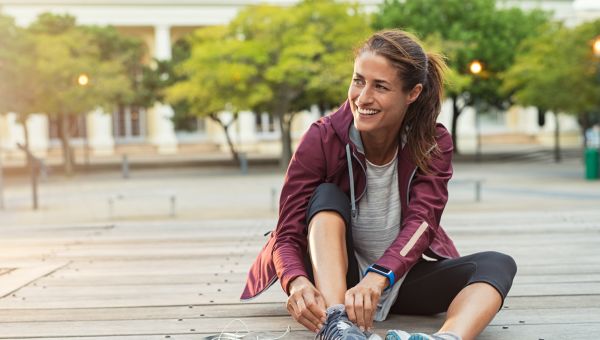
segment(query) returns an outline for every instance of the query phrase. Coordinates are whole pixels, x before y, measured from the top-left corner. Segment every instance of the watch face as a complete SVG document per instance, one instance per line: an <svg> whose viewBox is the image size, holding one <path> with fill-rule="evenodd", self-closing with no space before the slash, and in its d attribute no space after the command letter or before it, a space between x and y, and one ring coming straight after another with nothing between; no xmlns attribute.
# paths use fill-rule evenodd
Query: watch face
<svg viewBox="0 0 600 340"><path fill-rule="evenodd" d="M387 274L388 273L392 271L390 270L389 269L384 267L377 264L373 264L372 267L372 268Z"/></svg>

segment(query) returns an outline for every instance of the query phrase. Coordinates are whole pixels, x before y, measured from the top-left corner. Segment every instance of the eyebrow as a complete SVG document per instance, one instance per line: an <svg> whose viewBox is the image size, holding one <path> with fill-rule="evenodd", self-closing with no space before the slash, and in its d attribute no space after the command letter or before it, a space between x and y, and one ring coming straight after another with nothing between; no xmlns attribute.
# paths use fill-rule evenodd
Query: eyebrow
<svg viewBox="0 0 600 340"><path fill-rule="evenodd" d="M377 83L382 84L380 83L387 84L389 86L393 85L389 82L385 80L381 79L375 79L374 82ZM354 72L357 76L364 79L365 77L359 73L358 72Z"/></svg>

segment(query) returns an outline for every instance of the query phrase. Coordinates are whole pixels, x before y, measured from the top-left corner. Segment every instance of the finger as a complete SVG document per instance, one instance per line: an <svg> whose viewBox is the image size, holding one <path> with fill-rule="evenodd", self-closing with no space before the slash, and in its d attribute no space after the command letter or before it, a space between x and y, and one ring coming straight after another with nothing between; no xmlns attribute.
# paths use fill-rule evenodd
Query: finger
<svg viewBox="0 0 600 340"><path fill-rule="evenodd" d="M320 322L319 318L318 318L314 315L313 314L306 304L306 300L301 299L299 300L298 301L298 306L301 313L301 316L307 319L312 323L316 325L318 325Z"/></svg>
<svg viewBox="0 0 600 340"><path fill-rule="evenodd" d="M369 330L372 326L373 314L373 306L372 301L370 296L365 296L364 303L363 302L364 308L364 315L365 329Z"/></svg>
<svg viewBox="0 0 600 340"><path fill-rule="evenodd" d="M364 307L363 303L364 303L362 294L358 294L356 295L355 296L354 305L356 316L356 323L363 332L365 328Z"/></svg>
<svg viewBox="0 0 600 340"><path fill-rule="evenodd" d="M346 312L348 316L349 320L355 323L356 321L356 314L354 308L354 295L348 292L345 296L345 302Z"/></svg>
<svg viewBox="0 0 600 340"><path fill-rule="evenodd" d="M316 302L319 308L322 312L321 316L317 315L320 319L323 324L325 322L327 317L326 314L326 304L324 299L320 294L316 296Z"/></svg>
<svg viewBox="0 0 600 340"><path fill-rule="evenodd" d="M324 322L325 315L325 311L319 304L316 300L316 297L310 294L306 296L304 300L308 309L314 317L316 322Z"/></svg>
<svg viewBox="0 0 600 340"><path fill-rule="evenodd" d="M320 328L319 325L315 324L308 319L303 316L300 316L296 321L300 323L302 325L309 330L313 332L318 332Z"/></svg>
<svg viewBox="0 0 600 340"><path fill-rule="evenodd" d="M292 317L296 320L301 316L301 312L295 300L294 300L290 298L288 301L287 306L288 311Z"/></svg>
<svg viewBox="0 0 600 340"><path fill-rule="evenodd" d="M371 300L372 306L372 310L370 318L370 324L369 322L371 329L373 326L373 322L374 318L377 313L377 311L379 303L380 295L376 293L374 294L373 294L371 298L373 299Z"/></svg>

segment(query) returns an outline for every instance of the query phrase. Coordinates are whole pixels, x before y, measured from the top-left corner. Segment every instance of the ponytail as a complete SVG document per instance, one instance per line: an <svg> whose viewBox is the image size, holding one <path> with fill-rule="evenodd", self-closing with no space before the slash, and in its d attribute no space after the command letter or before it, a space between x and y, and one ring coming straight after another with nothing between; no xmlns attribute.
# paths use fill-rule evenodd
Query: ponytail
<svg viewBox="0 0 600 340"><path fill-rule="evenodd" d="M438 54L428 53L426 56L427 61L425 71L425 76L422 83L423 88L417 99L409 105L404 118L402 131L407 131L406 141L410 151L411 156L416 165L423 171L428 172L428 162L431 157L440 153L436 143L436 122L440 112L443 95L444 74L447 68L442 56Z"/></svg>

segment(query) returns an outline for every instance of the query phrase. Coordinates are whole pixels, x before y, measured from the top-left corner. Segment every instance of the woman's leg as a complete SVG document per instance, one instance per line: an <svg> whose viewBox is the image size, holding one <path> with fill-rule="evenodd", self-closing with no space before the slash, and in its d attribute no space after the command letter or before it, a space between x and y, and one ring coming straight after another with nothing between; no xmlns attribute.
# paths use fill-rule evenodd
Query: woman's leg
<svg viewBox="0 0 600 340"><path fill-rule="evenodd" d="M487 326L501 306L506 295L510 289L516 270L516 264L510 256L495 252L483 252L458 258L432 262L422 261L413 267L402 284L398 297L392 309L392 313L430 315L447 311L447 318L439 332L451 332L459 335L464 339L473 339Z"/></svg>
<svg viewBox="0 0 600 340"><path fill-rule="evenodd" d="M314 216L310 223L308 231L309 249L315 285L323 296L327 307L337 304L344 304L344 295L347 289L346 280L346 276L348 265L348 257L346 253L345 236L345 223L341 217L337 212L329 211L321 211Z"/></svg>
<svg viewBox="0 0 600 340"><path fill-rule="evenodd" d="M459 293L453 300L448 309L446 320L439 332L451 332L460 335L463 340L468 340L473 339L483 331L496 315L502 304L502 295L494 287L487 283L483 282L476 282L462 289Z"/></svg>
<svg viewBox="0 0 600 340"><path fill-rule="evenodd" d="M323 183L315 191L309 202L307 211L308 239L309 255L306 260L306 268L310 278L324 297L327 307L344 303L344 295L348 287L354 286L358 281L358 265L353 252L351 228L349 227L350 221L350 203L348 198L336 185L329 183Z"/></svg>

